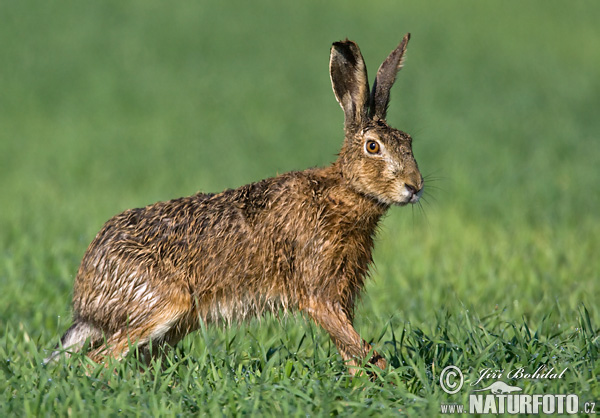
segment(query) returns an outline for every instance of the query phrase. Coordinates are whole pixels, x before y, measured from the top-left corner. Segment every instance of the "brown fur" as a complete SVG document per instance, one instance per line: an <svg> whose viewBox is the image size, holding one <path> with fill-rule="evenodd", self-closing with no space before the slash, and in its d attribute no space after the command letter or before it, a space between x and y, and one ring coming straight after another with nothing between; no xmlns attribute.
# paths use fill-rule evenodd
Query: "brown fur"
<svg viewBox="0 0 600 418"><path fill-rule="evenodd" d="M77 349L88 339L93 348L89 356L100 361L106 355L119 357L128 351L131 341L143 347L149 342L175 344L187 334L199 328L201 322L236 321L268 311L297 310L305 312L328 331L344 359L354 365L372 350L352 326L354 306L368 274L374 237L378 223L391 204L415 203L424 184L411 150L411 139L407 134L389 127L385 122L389 90L400 67L408 39L408 34L380 68L375 86L381 86L370 95L364 63L357 45L348 40L332 45L330 69L334 92L345 113L345 140L337 161L328 167L289 173L214 195L200 194L125 211L109 220L91 243L83 259L75 282L73 300L73 325L62 338L62 347ZM385 368L385 360L374 351L369 361ZM377 141L380 153L370 154L366 148L369 141Z"/></svg>

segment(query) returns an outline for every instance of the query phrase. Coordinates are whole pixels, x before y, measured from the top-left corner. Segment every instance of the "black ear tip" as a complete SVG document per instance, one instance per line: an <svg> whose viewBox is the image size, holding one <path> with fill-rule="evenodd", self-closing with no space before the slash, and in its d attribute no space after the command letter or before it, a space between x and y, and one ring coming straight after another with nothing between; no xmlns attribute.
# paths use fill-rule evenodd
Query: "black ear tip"
<svg viewBox="0 0 600 418"><path fill-rule="evenodd" d="M360 57L360 51L356 43L347 39L346 40L332 43L331 54L332 59L342 59L353 65L354 65L363 57Z"/></svg>
<svg viewBox="0 0 600 418"><path fill-rule="evenodd" d="M356 47L356 43L346 38L346 39L332 43L332 47L339 48L349 48Z"/></svg>

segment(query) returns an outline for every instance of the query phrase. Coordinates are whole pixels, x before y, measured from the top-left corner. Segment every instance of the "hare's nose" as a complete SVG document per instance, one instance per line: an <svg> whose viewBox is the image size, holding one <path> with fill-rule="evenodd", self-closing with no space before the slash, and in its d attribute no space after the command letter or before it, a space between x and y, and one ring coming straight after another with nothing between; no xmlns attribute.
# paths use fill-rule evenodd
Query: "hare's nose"
<svg viewBox="0 0 600 418"><path fill-rule="evenodd" d="M410 183L405 183L405 186L408 190L410 192L413 194L417 194L421 191L423 186L423 182L421 181L416 184L417 185Z"/></svg>
<svg viewBox="0 0 600 418"><path fill-rule="evenodd" d="M405 184L405 189L409 192L409 196L408 203L413 203L413 204L419 201L422 194L422 182L421 184L421 188L417 188L415 185L411 184Z"/></svg>
<svg viewBox="0 0 600 418"><path fill-rule="evenodd" d="M416 194L417 192L417 188L414 186L410 184L405 184L406 189L412 194Z"/></svg>
<svg viewBox="0 0 600 418"><path fill-rule="evenodd" d="M423 180L419 173L414 173L416 174L412 176L405 182L405 186L411 193L416 194L420 192L423 188Z"/></svg>

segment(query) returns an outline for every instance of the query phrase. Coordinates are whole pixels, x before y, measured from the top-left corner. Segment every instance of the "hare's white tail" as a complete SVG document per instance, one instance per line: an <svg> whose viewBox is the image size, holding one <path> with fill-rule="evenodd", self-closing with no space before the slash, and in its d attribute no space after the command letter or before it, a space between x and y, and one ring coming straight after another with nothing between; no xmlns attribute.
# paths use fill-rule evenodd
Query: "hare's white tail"
<svg viewBox="0 0 600 418"><path fill-rule="evenodd" d="M68 356L70 352L78 351L82 348L87 339L92 343L98 340L102 337L102 332L90 324L83 322L75 322L65 333L62 337L60 343L55 348L51 355L44 360L44 365L57 359L59 355L64 354Z"/></svg>

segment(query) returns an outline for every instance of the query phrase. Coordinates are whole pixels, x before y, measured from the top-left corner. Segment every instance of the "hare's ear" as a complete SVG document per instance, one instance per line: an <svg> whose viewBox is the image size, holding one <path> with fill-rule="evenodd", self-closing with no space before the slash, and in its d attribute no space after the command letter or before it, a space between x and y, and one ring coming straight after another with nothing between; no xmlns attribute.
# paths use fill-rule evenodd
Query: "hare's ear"
<svg viewBox="0 0 600 418"><path fill-rule="evenodd" d="M377 119L385 119L390 98L390 90L396 78L397 72L402 68L406 49L411 33L407 33L398 46L386 59L381 65L378 70L371 94L370 105L370 117Z"/></svg>
<svg viewBox="0 0 600 418"><path fill-rule="evenodd" d="M348 40L336 42L332 45L330 57L330 74L333 90L337 100L344 111L345 117L345 126L346 130L351 130L356 129L367 119L369 98L369 88L366 67L361 53L357 44Z"/></svg>

